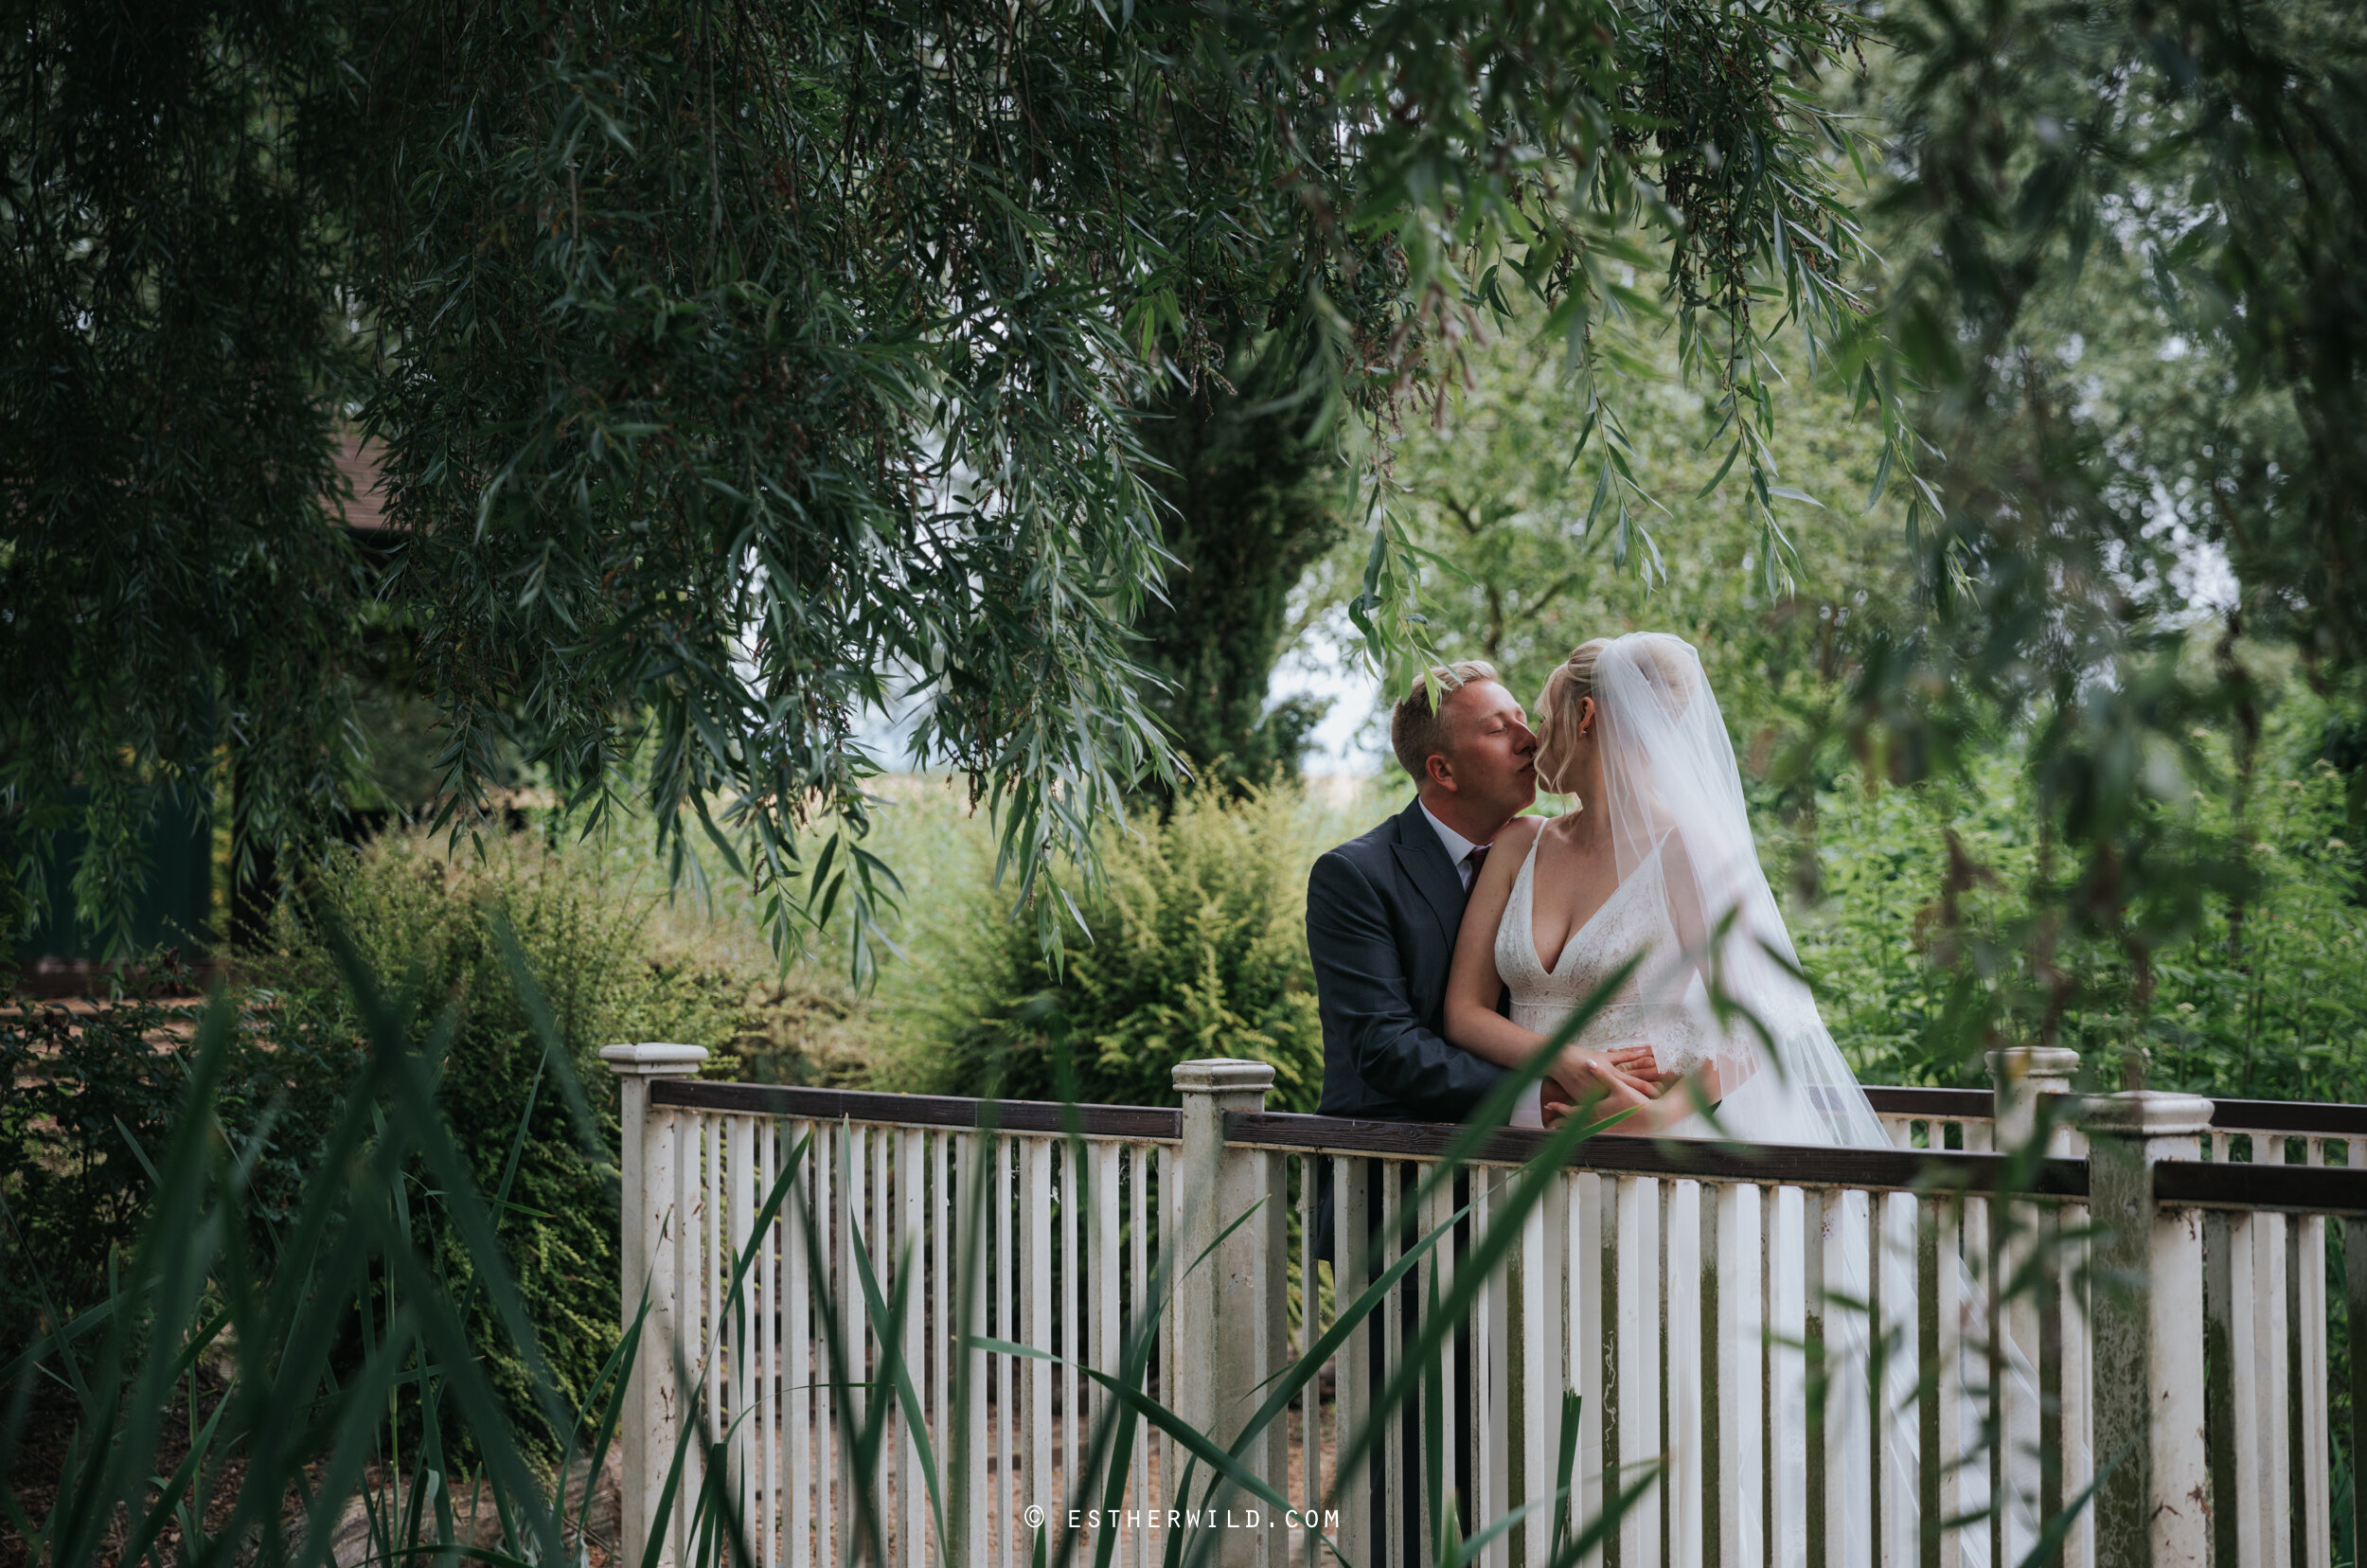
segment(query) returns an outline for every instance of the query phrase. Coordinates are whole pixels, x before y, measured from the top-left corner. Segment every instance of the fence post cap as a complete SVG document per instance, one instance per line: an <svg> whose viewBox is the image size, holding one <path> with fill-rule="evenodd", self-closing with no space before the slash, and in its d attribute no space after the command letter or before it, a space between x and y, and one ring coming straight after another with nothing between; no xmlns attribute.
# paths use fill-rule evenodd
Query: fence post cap
<svg viewBox="0 0 2367 1568"><path fill-rule="evenodd" d="M600 1059L619 1077L692 1077L710 1056L706 1048L687 1044L661 1042L633 1042L605 1045L599 1051Z"/></svg>
<svg viewBox="0 0 2367 1568"><path fill-rule="evenodd" d="M2216 1106L2210 1098L2179 1093L2138 1090L2086 1097L2081 1106L2080 1125L2088 1131L2132 1139L2195 1135L2209 1130Z"/></svg>
<svg viewBox="0 0 2367 1568"><path fill-rule="evenodd" d="M2082 1058L2077 1051L2058 1046L2020 1046L1986 1053L1986 1063L1993 1077L2017 1080L2031 1078L2069 1078L2076 1074Z"/></svg>
<svg viewBox="0 0 2367 1568"><path fill-rule="evenodd" d="M1237 1059L1201 1059L1176 1063L1172 1069L1172 1084L1180 1092L1266 1091L1272 1087L1275 1075L1272 1064L1260 1061Z"/></svg>

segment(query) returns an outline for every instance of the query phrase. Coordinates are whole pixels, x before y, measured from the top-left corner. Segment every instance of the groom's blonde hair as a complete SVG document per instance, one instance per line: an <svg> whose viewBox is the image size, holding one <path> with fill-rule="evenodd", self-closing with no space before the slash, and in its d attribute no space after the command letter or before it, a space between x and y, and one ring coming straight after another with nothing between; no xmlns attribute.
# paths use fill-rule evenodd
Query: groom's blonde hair
<svg viewBox="0 0 2367 1568"><path fill-rule="evenodd" d="M1539 787L1553 793L1565 793L1576 787L1573 757L1582 701L1593 694L1595 664L1600 651L1609 645L1610 638L1593 638L1580 645L1548 676L1538 704L1539 747L1534 762Z"/></svg>
<svg viewBox="0 0 2367 1568"><path fill-rule="evenodd" d="M1433 668L1415 677L1407 694L1395 705L1391 720L1391 748L1403 768L1418 785L1428 776L1426 763L1431 755L1452 756L1451 739L1442 712L1454 691L1475 681L1498 681L1500 677L1493 664L1469 659ZM1430 687L1434 680L1438 694L1434 707L1431 700Z"/></svg>

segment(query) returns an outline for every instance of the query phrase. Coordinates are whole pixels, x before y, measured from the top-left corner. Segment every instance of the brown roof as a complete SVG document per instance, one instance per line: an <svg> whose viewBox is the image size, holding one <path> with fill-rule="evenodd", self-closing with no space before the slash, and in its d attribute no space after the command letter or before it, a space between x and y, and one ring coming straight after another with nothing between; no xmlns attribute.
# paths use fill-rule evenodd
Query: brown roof
<svg viewBox="0 0 2367 1568"><path fill-rule="evenodd" d="M361 532L377 532L396 526L386 516L383 476L385 450L382 442L368 441L349 431L342 438L335 465L351 488L351 498L339 504L347 527Z"/></svg>

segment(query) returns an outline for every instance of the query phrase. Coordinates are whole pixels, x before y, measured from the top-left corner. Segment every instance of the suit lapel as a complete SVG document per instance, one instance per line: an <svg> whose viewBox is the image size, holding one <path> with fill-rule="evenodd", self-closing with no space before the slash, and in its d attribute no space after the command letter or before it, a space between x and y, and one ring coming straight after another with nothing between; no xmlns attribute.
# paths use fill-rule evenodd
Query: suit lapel
<svg viewBox="0 0 2367 1568"><path fill-rule="evenodd" d="M1399 815L1395 851L1400 868L1432 909L1437 920L1442 937L1450 942L1457 933L1468 898L1457 872L1417 800Z"/></svg>

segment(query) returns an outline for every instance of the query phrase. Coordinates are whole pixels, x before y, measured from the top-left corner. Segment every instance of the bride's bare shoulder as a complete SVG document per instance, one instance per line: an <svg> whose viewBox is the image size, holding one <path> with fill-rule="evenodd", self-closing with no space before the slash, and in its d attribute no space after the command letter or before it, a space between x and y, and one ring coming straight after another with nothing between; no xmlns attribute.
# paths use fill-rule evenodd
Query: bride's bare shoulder
<svg viewBox="0 0 2367 1568"><path fill-rule="evenodd" d="M1491 845L1491 858L1495 850L1502 848L1525 853L1550 819L1533 815L1522 815L1512 818L1499 833Z"/></svg>

